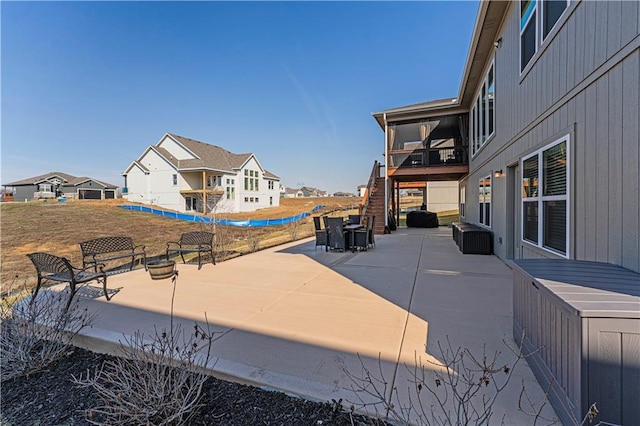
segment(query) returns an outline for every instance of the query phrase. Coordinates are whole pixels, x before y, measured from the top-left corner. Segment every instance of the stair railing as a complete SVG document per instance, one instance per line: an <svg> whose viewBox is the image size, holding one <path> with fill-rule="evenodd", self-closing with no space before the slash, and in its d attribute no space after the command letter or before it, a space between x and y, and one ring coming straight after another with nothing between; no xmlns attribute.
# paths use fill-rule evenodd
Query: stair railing
<svg viewBox="0 0 640 426"><path fill-rule="evenodd" d="M364 192L362 202L360 205L360 215L366 216L366 212L376 183L376 179L380 176L380 164L376 159L373 165L371 174L366 188Z"/></svg>

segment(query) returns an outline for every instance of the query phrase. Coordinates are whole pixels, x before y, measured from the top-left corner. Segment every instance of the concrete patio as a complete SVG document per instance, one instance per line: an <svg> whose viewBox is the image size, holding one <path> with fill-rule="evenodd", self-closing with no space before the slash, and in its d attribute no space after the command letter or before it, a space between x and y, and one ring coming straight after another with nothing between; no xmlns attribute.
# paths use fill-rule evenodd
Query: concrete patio
<svg viewBox="0 0 640 426"><path fill-rule="evenodd" d="M408 401L410 370L418 357L428 369L437 368L428 362L442 360L437 342L468 348L477 357L502 352L500 366L516 359L504 342L512 343L512 271L495 256L462 255L453 242L449 227L435 229L401 228L389 235L376 236L376 248L356 253L335 253L317 249L312 238L268 249L213 265L208 263L198 270L196 265L176 265L179 272L174 301L174 317L190 328L195 320L202 323L206 312L211 329L217 332L213 350L215 362L209 365L216 376L322 401L343 400L343 405L372 400L352 391L354 384L345 372L360 376L363 363L375 375L381 373L388 384L386 398L394 385L399 390L390 397L395 404ZM138 330L146 334L168 325L173 286L170 279L153 281L143 268L109 278L107 287L117 291L109 302L103 297L80 297L81 303L99 314L95 325L76 340L78 344L97 351L117 353L118 341ZM494 420L511 425L533 423L534 419L518 410L518 397L523 386L533 401L541 403L545 395L523 359L494 406ZM556 416L548 403L543 412L548 419Z"/></svg>

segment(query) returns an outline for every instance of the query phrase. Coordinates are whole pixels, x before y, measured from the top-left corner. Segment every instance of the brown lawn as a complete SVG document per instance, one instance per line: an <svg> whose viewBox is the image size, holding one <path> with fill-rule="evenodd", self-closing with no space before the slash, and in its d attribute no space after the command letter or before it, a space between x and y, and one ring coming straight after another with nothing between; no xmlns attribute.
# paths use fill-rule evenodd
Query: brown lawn
<svg viewBox="0 0 640 426"><path fill-rule="evenodd" d="M127 204L125 200L117 200L49 202L5 203L0 205L0 281L3 292L14 283L33 285L36 277L35 269L25 254L43 251L66 257L77 267L82 265L79 242L103 236L131 236L136 244L146 245L147 256L156 256L164 253L167 241L176 241L183 232L198 230L211 230L211 225L193 223L161 217L153 214L131 211L116 207L121 204ZM308 218L295 225L288 225L258 228L216 227L216 240L220 257L226 258L249 252L247 241L259 242L259 249L291 241L294 231L298 240L313 235L312 219ZM360 201L359 198L286 198L280 200L280 206L251 212L224 215L220 217L235 219L262 219L287 217L310 211L315 206L320 204L328 206L318 213L334 212L343 216L354 211Z"/></svg>

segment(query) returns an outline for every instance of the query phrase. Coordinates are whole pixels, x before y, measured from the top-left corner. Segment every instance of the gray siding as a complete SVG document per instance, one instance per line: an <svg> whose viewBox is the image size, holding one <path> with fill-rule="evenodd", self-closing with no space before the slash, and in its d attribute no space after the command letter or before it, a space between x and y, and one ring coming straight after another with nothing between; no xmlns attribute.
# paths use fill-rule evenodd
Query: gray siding
<svg viewBox="0 0 640 426"><path fill-rule="evenodd" d="M28 185L26 186L20 186L14 187L14 200L15 202L28 200L32 200L34 194L37 190L37 185Z"/></svg>
<svg viewBox="0 0 640 426"><path fill-rule="evenodd" d="M640 95L640 8L638 2L618 1L584 1L571 4L556 29L539 49L528 69L521 75L519 68L519 10L515 2L510 5L498 36L503 38L502 47L495 52L496 96L495 104L496 134L471 161L467 185L467 221L478 222L477 183L480 178L517 161L524 155L547 144L566 133L571 133L571 163L570 212L571 258L612 263L640 272L640 209L638 200L640 153L638 147L640 132L638 124ZM493 179L492 229L496 237L509 238L512 231L507 226L506 179ZM524 257L554 256L536 248L527 247L526 242L522 253ZM497 243L494 248L497 255L506 257L506 245Z"/></svg>

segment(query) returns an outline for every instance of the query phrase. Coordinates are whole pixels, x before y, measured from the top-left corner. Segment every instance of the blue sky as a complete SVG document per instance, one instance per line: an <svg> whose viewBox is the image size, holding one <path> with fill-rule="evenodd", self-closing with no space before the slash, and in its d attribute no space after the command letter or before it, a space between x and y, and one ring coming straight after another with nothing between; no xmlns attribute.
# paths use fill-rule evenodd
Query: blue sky
<svg viewBox="0 0 640 426"><path fill-rule="evenodd" d="M383 132L372 117L371 112L457 95L479 2L423 2L1 2L1 182L6 183L55 170L123 185L122 171L150 145L157 143L166 131L223 147L234 153L254 152L263 167L279 176L286 187L305 185L331 191L355 192L358 184L366 184L374 160L383 161Z"/></svg>

